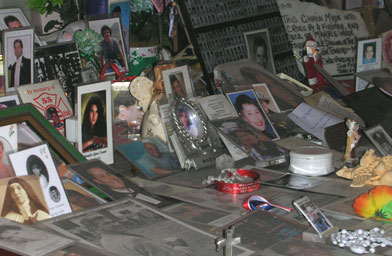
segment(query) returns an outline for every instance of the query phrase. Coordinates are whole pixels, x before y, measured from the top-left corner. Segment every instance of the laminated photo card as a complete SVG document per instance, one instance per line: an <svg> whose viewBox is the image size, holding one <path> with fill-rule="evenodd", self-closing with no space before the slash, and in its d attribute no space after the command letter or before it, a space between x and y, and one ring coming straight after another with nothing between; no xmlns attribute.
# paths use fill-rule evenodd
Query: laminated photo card
<svg viewBox="0 0 392 256"><path fill-rule="evenodd" d="M28 175L36 175L39 179L42 190L49 209L50 216L53 217L72 212L72 210L62 183L53 160L50 150L47 144L43 144L8 155L17 176Z"/></svg>

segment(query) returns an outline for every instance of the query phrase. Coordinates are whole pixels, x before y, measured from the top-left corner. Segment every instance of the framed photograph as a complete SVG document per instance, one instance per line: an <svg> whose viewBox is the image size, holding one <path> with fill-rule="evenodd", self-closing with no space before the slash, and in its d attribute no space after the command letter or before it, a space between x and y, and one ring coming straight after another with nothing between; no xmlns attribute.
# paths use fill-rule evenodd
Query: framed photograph
<svg viewBox="0 0 392 256"><path fill-rule="evenodd" d="M15 174L11 164L9 160L9 154L14 153L12 152L17 152L18 148L18 132L17 125L15 124L11 124L11 125L0 126L0 160L1 164L0 173L0 179L2 178L11 177L15 176Z"/></svg>
<svg viewBox="0 0 392 256"><path fill-rule="evenodd" d="M75 85L84 81L82 77L82 66L78 48L75 42L67 42L63 43L34 48L35 55L34 62L36 70L36 82L43 82L56 79L58 80L68 99L72 104L74 101L74 91Z"/></svg>
<svg viewBox="0 0 392 256"><path fill-rule="evenodd" d="M108 203L106 201L100 197L94 194L84 187L81 186L75 182L71 180L67 179L63 179L62 181L73 211L81 210L86 209L92 208L104 203Z"/></svg>
<svg viewBox="0 0 392 256"><path fill-rule="evenodd" d="M24 29L17 29L7 30L3 31L2 35L3 43L4 64L5 84L5 90L7 94L14 91L17 86L25 84L29 84L34 82L34 64L32 60L34 59L34 30L31 28Z"/></svg>
<svg viewBox="0 0 392 256"><path fill-rule="evenodd" d="M126 144L123 144L116 147L117 151L118 151L138 168L147 178L151 179L158 178L175 173L182 170L179 162L175 153L169 151L167 145L158 138L147 138Z"/></svg>
<svg viewBox="0 0 392 256"><path fill-rule="evenodd" d="M98 158L108 164L112 164L114 160L113 157L113 146L112 123L112 114L111 81L104 81L102 82L95 83L79 86L77 88L77 95L78 137L78 150L88 159L96 159Z"/></svg>
<svg viewBox="0 0 392 256"><path fill-rule="evenodd" d="M120 199L126 197L134 197L148 202L154 205L158 205L162 201L157 200L147 192L129 180L118 173L113 169L102 161L100 160L92 160L81 163L69 165L69 168L75 172L103 193L113 200Z"/></svg>
<svg viewBox="0 0 392 256"><path fill-rule="evenodd" d="M40 229L37 229L30 226L21 224L2 218L0 220L0 248L2 248L18 254L19 255L41 256L58 250L68 246L75 242L71 239L70 239L47 232ZM10 253L5 255L11 255Z"/></svg>
<svg viewBox="0 0 392 256"><path fill-rule="evenodd" d="M373 38L375 39L371 39L358 41L357 54L357 72L365 71L375 69L379 69L381 64L381 50L382 46L381 43L382 39L380 38Z"/></svg>
<svg viewBox="0 0 392 256"><path fill-rule="evenodd" d="M264 109L269 107L266 102L262 102L264 105L261 104L256 96L255 91L251 89L247 90L238 91L230 93L225 93L229 100L236 110L240 118L249 124L259 132L263 134L272 140L276 140L280 138L268 117Z"/></svg>
<svg viewBox="0 0 392 256"><path fill-rule="evenodd" d="M14 106L21 104L20 103L18 96L15 94L11 95L5 96L0 97L0 109L6 108Z"/></svg>
<svg viewBox="0 0 392 256"><path fill-rule="evenodd" d="M170 69L162 70L162 74L166 96L169 99L173 97L181 97L190 98L194 97L191 79L189 75L188 65L182 66Z"/></svg>
<svg viewBox="0 0 392 256"><path fill-rule="evenodd" d="M50 149L54 151L55 155L68 164L86 161L85 157L68 142L66 138L54 128L36 108L30 103L20 105L2 109L0 109L0 127L18 123L18 131L21 126L26 134L23 138L24 141L32 141L34 145L41 140L49 143Z"/></svg>
<svg viewBox="0 0 392 256"><path fill-rule="evenodd" d="M43 144L10 154L9 157L13 167L17 176L28 175L36 175L39 179L44 196L49 209L50 216L53 217L72 212L72 210L63 186L52 157L51 153L47 144Z"/></svg>
<svg viewBox="0 0 392 256"><path fill-rule="evenodd" d="M259 162L259 166L268 166L278 164L286 161L285 157L288 155L288 151L280 147L260 132L258 131L245 121L238 117L230 118L210 121L223 135L224 135L237 146L240 148L255 160Z"/></svg>
<svg viewBox="0 0 392 256"><path fill-rule="evenodd" d="M364 131L366 135L373 144L381 154L383 156L392 155L392 139L389 135L383 128L381 125L377 125L377 126L367 129Z"/></svg>
<svg viewBox="0 0 392 256"><path fill-rule="evenodd" d="M317 232L321 238L322 238L324 234L329 233L328 230L329 231L334 227L333 225L326 217L321 211L308 197L305 196L295 201L294 200L293 204L306 219Z"/></svg>
<svg viewBox="0 0 392 256"><path fill-rule="evenodd" d="M197 169L200 167L215 164L215 159L219 154L223 148L215 128L208 122L207 118L198 106L187 98L182 97L174 98L174 99L170 105L170 109L173 126L174 131L170 138L174 149L180 162L181 167L188 170L193 167Z"/></svg>
<svg viewBox="0 0 392 256"><path fill-rule="evenodd" d="M372 39L358 41L357 50L357 63L356 72L360 72L372 70L376 70L381 68L382 58L381 51L382 53L382 38L376 38ZM357 92L365 89L369 86L367 81L363 80L356 76L356 86L355 91Z"/></svg>
<svg viewBox="0 0 392 256"><path fill-rule="evenodd" d="M100 66L103 67L105 63L111 62L115 63L118 68L120 72L124 72L128 71L128 66L127 57L124 44L124 40L121 27L120 18L116 17L116 18L103 19L97 20L92 20L88 21L89 28L102 35L101 48L102 46L102 53L100 56ZM109 66L104 75L114 74L114 70Z"/></svg>
<svg viewBox="0 0 392 256"><path fill-rule="evenodd" d="M73 114L73 110L58 80L54 80L50 81L20 86L17 88L17 92L23 104L24 103L32 103L34 107L38 109L45 118L61 133L65 136L65 119L71 117Z"/></svg>
<svg viewBox="0 0 392 256"><path fill-rule="evenodd" d="M15 28L24 27L28 27L31 25L21 9L19 8L11 8L7 9L0 9L0 30L12 29ZM34 42L41 46L46 44L47 43L42 42L36 34L35 33Z"/></svg>
<svg viewBox="0 0 392 256"><path fill-rule="evenodd" d="M121 24L122 33L124 40L124 45L127 53L129 50L129 34L130 14L130 2L126 0L119 0L117 1L110 1L109 6L109 12L111 13L111 17L113 18L118 17L120 18Z"/></svg>
<svg viewBox="0 0 392 256"><path fill-rule="evenodd" d="M140 137L141 130L141 126L144 114L143 108L139 104L140 102L131 94L130 89L130 82L116 82L112 84L113 113L113 128L114 146L118 145L132 142Z"/></svg>
<svg viewBox="0 0 392 256"><path fill-rule="evenodd" d="M264 112L269 116L270 112L275 113L279 113L281 112L279 108L266 83L261 83L259 84L252 84L252 86L255 92L257 97L263 108Z"/></svg>
<svg viewBox="0 0 392 256"><path fill-rule="evenodd" d="M25 176L0 179L0 188L2 197L1 202L1 216L7 219L13 220L13 221L25 224L29 224L46 219L51 217L38 177L34 175L27 175ZM18 191L22 192L24 191L26 195L25 199L30 201L30 205L36 206L28 208L23 206L20 201L14 199L12 194Z"/></svg>
<svg viewBox="0 0 392 256"><path fill-rule="evenodd" d="M276 73L275 67L270 40L268 28L263 29L250 31L244 33L246 47L247 51L248 59L252 60L272 73Z"/></svg>

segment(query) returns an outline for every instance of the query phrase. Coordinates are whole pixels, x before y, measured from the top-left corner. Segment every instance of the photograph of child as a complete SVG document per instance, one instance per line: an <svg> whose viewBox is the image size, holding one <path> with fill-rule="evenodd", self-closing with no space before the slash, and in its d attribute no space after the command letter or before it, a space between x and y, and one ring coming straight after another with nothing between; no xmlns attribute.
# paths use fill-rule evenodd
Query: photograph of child
<svg viewBox="0 0 392 256"><path fill-rule="evenodd" d="M116 149L126 157L130 161L138 167L140 171L150 179L155 178L161 177L179 171L181 167L177 158L175 154L169 151L167 145L157 138L148 138L143 140L117 146Z"/></svg>
<svg viewBox="0 0 392 256"><path fill-rule="evenodd" d="M253 90L245 90L226 94L228 98L231 103L235 108L240 118L251 125L254 128L261 133L262 133L272 140L279 139L279 136L272 125L262 106L258 100Z"/></svg>

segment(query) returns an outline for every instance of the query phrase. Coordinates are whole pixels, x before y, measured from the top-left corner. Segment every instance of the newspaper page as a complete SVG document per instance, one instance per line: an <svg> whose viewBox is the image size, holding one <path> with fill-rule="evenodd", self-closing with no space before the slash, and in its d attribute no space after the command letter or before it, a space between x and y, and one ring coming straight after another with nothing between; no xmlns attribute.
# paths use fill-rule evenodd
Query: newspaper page
<svg viewBox="0 0 392 256"><path fill-rule="evenodd" d="M189 256L222 255L222 252L216 252L215 247L214 236L184 223L146 205L140 203L131 198L127 198L103 205L94 209L51 219L42 224L60 233L66 234L119 255L119 256L140 255L178 255ZM244 256L253 254L254 252L241 246L235 246L234 251L234 255L239 255Z"/></svg>
<svg viewBox="0 0 392 256"><path fill-rule="evenodd" d="M41 256L70 245L74 243L74 241L70 239L52 234L52 233L47 232L22 224L0 217L0 248L2 248L21 255L36 256Z"/></svg>

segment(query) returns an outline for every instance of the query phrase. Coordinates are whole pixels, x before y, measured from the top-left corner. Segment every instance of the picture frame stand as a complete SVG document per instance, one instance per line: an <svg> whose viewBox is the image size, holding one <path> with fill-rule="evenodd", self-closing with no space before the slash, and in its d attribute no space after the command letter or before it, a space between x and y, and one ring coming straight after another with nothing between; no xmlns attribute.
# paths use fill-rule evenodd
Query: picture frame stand
<svg viewBox="0 0 392 256"><path fill-rule="evenodd" d="M170 138L182 168L186 170L193 168L197 169L208 166L213 165L217 157L223 153L223 145L220 141L217 131L209 122L204 114L197 105L185 97L176 97L170 105L170 112L173 123L173 134ZM187 120L185 125L184 123L183 116Z"/></svg>

